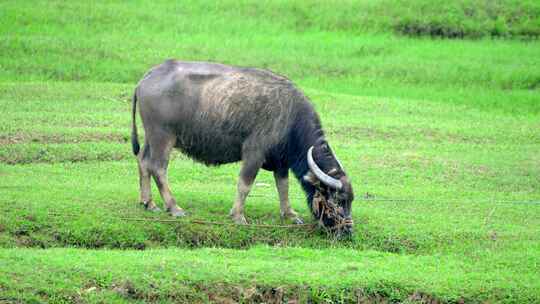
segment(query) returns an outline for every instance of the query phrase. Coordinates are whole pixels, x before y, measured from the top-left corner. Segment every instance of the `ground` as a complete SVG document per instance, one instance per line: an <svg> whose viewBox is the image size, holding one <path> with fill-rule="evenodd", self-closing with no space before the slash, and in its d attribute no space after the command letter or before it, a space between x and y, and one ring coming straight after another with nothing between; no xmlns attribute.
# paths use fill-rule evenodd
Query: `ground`
<svg viewBox="0 0 540 304"><path fill-rule="evenodd" d="M247 2L197 3L74 4L61 2L1 3L0 81L0 302L308 302L500 302L513 303L540 302L540 153L540 45L534 35L540 9L534 2L501 1L491 8L489 2L455 2L454 16L445 15L421 1L401 2L389 11L369 2L270 2L265 6ZM138 203L137 167L129 143L131 96L136 83L149 67L171 57L187 60L204 60L267 68L288 76L308 95L320 115L330 143L352 180L356 196L353 206L356 233L350 241L339 241L309 226L290 227L279 218L279 204L271 173L262 171L247 202L246 215L254 225L278 225L287 227L244 227L232 225L227 215L234 198L239 164L208 168L176 152L170 165L171 189L190 216L173 222L166 214L147 213ZM309 224L313 224L301 188L291 179L291 203ZM474 24L461 23L461 13L471 10L475 11ZM415 13L396 19L400 11L414 12L424 10L424 20ZM502 24L502 34L492 34ZM440 32L434 24L446 25Z"/></svg>

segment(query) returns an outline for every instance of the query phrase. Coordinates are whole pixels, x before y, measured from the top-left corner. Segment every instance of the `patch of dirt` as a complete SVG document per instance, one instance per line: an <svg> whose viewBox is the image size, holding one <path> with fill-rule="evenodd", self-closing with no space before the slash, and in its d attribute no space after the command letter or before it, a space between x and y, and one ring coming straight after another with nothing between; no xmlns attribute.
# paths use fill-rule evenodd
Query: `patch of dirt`
<svg viewBox="0 0 540 304"><path fill-rule="evenodd" d="M407 301L412 303L431 304L437 304L442 303L440 300L431 295L418 291L417 291L410 295L407 299ZM463 303L463 301L459 301L456 303Z"/></svg>
<svg viewBox="0 0 540 304"><path fill-rule="evenodd" d="M349 127L344 127L331 129L327 131L331 136L340 137L351 139L372 139L376 138L383 139L393 139L399 137L405 137L399 130L395 129L383 130L375 128L369 127L347 126Z"/></svg>
<svg viewBox="0 0 540 304"><path fill-rule="evenodd" d="M45 149L41 149L39 153L27 155L21 154L13 154L5 156L0 154L0 163L3 163L11 165L37 163L63 163L68 162L72 163L90 161L116 161L125 159L132 156L127 153L101 153L97 155L75 154L69 154L63 155L50 153Z"/></svg>
<svg viewBox="0 0 540 304"><path fill-rule="evenodd" d="M417 129L403 127L403 128L394 127L382 129L363 126L348 126L327 130L330 135L347 140L353 139L358 140L374 139L399 140L403 141L410 140L416 140L420 137L429 142L442 143L458 143L483 144L496 142L496 138L484 137L475 137L454 133L445 132L437 129L424 127L425 128Z"/></svg>
<svg viewBox="0 0 540 304"><path fill-rule="evenodd" d="M0 146L6 145L28 143L52 143L56 144L63 143L98 142L111 142L124 143L129 141L129 135L94 133L86 133L80 134L75 137L71 135L53 134L32 134L21 132L16 133L0 135Z"/></svg>
<svg viewBox="0 0 540 304"><path fill-rule="evenodd" d="M284 296L285 296L283 287L274 287L270 288L266 287L259 287L253 286L255 287L245 288L238 287L239 292L241 296L241 300L245 302L265 303L272 304L278 304L284 302Z"/></svg>
<svg viewBox="0 0 540 304"><path fill-rule="evenodd" d="M172 300L176 302L194 303L205 302L225 304L244 303L257 303L278 304L285 303L290 304L307 303L390 303L396 300L395 295L389 295L384 292L380 293L371 289L367 290L361 288L334 290L328 290L324 288L315 288L307 286L300 286L234 285L223 283L211 284L203 283L191 284L181 281L183 287L171 294L166 294L162 292L147 292L137 287L131 281L124 281L120 283L115 283L109 288L124 298L139 300L146 302L156 303L165 300ZM444 302L431 295L419 291L415 291L410 294L401 293L402 301L409 303L438 304ZM81 295L99 291L101 288L85 287ZM158 286L151 286L150 291Z"/></svg>
<svg viewBox="0 0 540 304"><path fill-rule="evenodd" d="M375 156L369 155L362 155L361 158L362 163L372 166L380 168L405 171L410 170L423 170L430 169L435 171L435 177L442 178L447 181L459 179L466 175L472 175L482 177L493 177L497 173L491 168L484 164L476 164L465 161L460 161L440 156L423 155L420 153L405 151L399 154Z"/></svg>
<svg viewBox="0 0 540 304"><path fill-rule="evenodd" d="M112 285L112 290L117 293L123 297L128 298L140 299L144 298L144 295L138 291L137 290L131 281L127 280L129 281L125 281L118 283L116 283Z"/></svg>

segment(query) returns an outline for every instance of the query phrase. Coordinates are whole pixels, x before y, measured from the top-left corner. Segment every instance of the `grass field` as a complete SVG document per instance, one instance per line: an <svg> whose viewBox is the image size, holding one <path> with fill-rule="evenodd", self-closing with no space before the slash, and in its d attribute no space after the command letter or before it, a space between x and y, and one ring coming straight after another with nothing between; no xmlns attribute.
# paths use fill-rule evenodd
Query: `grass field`
<svg viewBox="0 0 540 304"><path fill-rule="evenodd" d="M180 2L104 2L89 4L55 1L1 2L0 7L0 236L0 302L220 302L353 303L358 302L527 303L540 302L540 47L540 6L534 1L456 1L434 5L421 1L362 1ZM350 241L338 241L310 227L244 227L231 225L227 215L235 195L238 163L210 169L175 152L169 173L172 190L190 217L171 222L167 214L146 213L138 203L138 170L129 145L131 96L136 83L148 68L168 58L212 61L267 68L288 76L310 97L321 117L330 143L353 180L355 233ZM256 225L281 225L278 200L271 173L261 172L247 203L246 217ZM300 186L291 183L292 205L308 223L312 223Z"/></svg>

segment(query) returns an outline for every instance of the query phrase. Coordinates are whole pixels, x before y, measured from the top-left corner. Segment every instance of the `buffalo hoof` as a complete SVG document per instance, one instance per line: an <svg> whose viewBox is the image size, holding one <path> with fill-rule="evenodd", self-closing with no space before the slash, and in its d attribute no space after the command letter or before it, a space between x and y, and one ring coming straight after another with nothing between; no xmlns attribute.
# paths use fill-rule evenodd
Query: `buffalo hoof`
<svg viewBox="0 0 540 304"><path fill-rule="evenodd" d="M286 218L282 218L283 221L289 221L296 225L300 225L305 223L304 222L300 217L288 217Z"/></svg>
<svg viewBox="0 0 540 304"><path fill-rule="evenodd" d="M295 213L297 212L290 212L292 213L281 214L281 219L284 220L288 220L292 221L292 223L299 225L304 224L303 220Z"/></svg>
<svg viewBox="0 0 540 304"><path fill-rule="evenodd" d="M168 210L168 211L172 217L183 217L187 215L187 214L183 209L176 207Z"/></svg>
<svg viewBox="0 0 540 304"><path fill-rule="evenodd" d="M159 212L162 210L152 201L148 201L150 202L142 202L143 206L144 206L145 210L153 212Z"/></svg>
<svg viewBox="0 0 540 304"><path fill-rule="evenodd" d="M154 205L154 206L147 207L146 210L152 212L156 213L161 212L161 210L158 206Z"/></svg>
<svg viewBox="0 0 540 304"><path fill-rule="evenodd" d="M296 217L292 219L293 223L297 225L301 225L305 223L303 221L300 217Z"/></svg>
<svg viewBox="0 0 540 304"><path fill-rule="evenodd" d="M243 215L238 215L236 216L232 216L232 218L235 224L240 225L247 225L248 223L246 219Z"/></svg>

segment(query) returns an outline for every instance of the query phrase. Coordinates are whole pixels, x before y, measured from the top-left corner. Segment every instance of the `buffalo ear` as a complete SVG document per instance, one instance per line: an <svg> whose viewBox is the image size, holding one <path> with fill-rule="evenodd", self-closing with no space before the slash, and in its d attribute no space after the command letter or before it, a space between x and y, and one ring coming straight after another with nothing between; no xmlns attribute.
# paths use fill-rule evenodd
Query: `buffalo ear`
<svg viewBox="0 0 540 304"><path fill-rule="evenodd" d="M332 168L328 173L328 175L333 176L331 177L335 177L336 175L339 171L339 169L337 168Z"/></svg>
<svg viewBox="0 0 540 304"><path fill-rule="evenodd" d="M303 176L303 180L309 183L314 184L317 182L316 176L310 171L308 171L308 173Z"/></svg>
<svg viewBox="0 0 540 304"><path fill-rule="evenodd" d="M321 187L321 183L316 176L312 171L308 171L308 173L303 176L303 180L320 189Z"/></svg>

